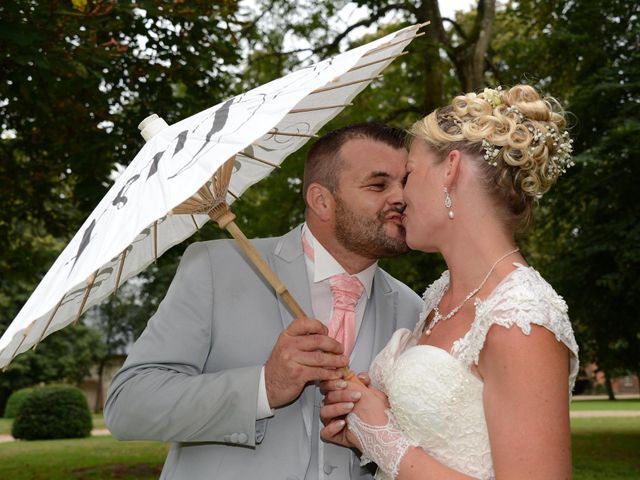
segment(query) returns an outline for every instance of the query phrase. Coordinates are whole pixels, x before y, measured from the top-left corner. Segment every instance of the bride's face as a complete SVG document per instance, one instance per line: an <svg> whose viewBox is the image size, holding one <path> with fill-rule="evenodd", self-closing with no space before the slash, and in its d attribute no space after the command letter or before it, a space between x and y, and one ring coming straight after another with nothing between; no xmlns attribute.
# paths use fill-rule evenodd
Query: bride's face
<svg viewBox="0 0 640 480"><path fill-rule="evenodd" d="M443 168L444 162L437 163L437 156L427 145L423 140L415 139L412 143L409 154L407 166L407 178L404 190L404 198L406 205L404 212L403 223L406 230L406 243L412 249L430 252L437 250L434 243L440 225L447 220L447 210L444 206L443 175Z"/></svg>

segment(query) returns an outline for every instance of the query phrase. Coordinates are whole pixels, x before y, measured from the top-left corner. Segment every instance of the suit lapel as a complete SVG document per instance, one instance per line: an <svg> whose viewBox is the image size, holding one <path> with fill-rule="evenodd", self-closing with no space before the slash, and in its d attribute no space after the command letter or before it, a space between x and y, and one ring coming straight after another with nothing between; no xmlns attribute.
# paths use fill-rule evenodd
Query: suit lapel
<svg viewBox="0 0 640 480"><path fill-rule="evenodd" d="M373 299L375 303L376 313L376 321L373 348L373 357L386 345L392 334L396 330L397 318L397 300L398 296L397 291L391 288L382 271L378 267L374 280L374 290L375 294Z"/></svg>
<svg viewBox="0 0 640 480"><path fill-rule="evenodd" d="M276 245L274 251L272 267L285 286L307 315L313 317L311 302L311 297L305 260L302 249L301 238L301 225L284 235ZM285 304L280 300L279 305L283 326L286 329L292 321L293 317Z"/></svg>
<svg viewBox="0 0 640 480"><path fill-rule="evenodd" d="M355 344L351 359L351 368L358 371L367 371L373 359L389 340L397 325L397 292L390 286L381 270L377 269L374 278L372 295L368 302Z"/></svg>
<svg viewBox="0 0 640 480"><path fill-rule="evenodd" d="M273 253L273 262L272 267L285 286L307 315L312 318L313 314L308 276L301 240L301 225L283 236L277 243ZM303 390L300 399L301 411L307 435L311 439L312 429L312 422L316 389L312 384ZM293 316L285 304L280 299L278 303L283 329L286 329L293 320ZM304 446L310 446L313 442L306 442Z"/></svg>

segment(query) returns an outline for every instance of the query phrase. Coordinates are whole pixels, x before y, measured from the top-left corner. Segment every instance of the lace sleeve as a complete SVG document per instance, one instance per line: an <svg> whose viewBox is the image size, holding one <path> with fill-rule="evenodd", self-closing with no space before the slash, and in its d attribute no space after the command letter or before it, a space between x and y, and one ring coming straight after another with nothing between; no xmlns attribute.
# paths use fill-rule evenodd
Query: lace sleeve
<svg viewBox="0 0 640 480"><path fill-rule="evenodd" d="M451 353L467 365L478 364L480 353L484 345L488 332L494 324L509 328L515 325L526 335L531 334L531 325L538 325L546 328L554 334L557 340L565 344L572 354L568 389L572 390L578 371L578 348L568 314L567 304L540 275L534 268L519 265L517 270L507 277L485 301L476 300L476 316L472 327L464 337L454 343Z"/></svg>

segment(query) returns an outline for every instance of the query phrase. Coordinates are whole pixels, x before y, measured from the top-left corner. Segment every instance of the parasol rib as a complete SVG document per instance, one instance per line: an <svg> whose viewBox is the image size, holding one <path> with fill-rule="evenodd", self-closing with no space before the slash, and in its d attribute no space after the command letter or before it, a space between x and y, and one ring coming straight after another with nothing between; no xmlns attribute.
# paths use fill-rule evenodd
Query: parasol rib
<svg viewBox="0 0 640 480"><path fill-rule="evenodd" d="M241 155L261 163L270 166L274 168L281 168L280 165L264 160L244 152L240 152L236 155Z"/></svg>
<svg viewBox="0 0 640 480"><path fill-rule="evenodd" d="M125 249L122 253L118 268L115 285L114 291L114 295L116 294L118 289L120 285L120 281L123 270L124 265L127 254L127 249Z"/></svg>
<svg viewBox="0 0 640 480"><path fill-rule="evenodd" d="M317 138L317 135L313 134L307 134L296 132L286 132L275 130L271 130L266 133L268 134L280 136L291 136L298 137L313 138Z"/></svg>
<svg viewBox="0 0 640 480"><path fill-rule="evenodd" d="M47 322L36 343L34 344L33 349L35 351L37 347L40 342L44 337L49 327L63 300L65 298L66 294L62 296L62 297L57 304L49 318Z"/></svg>
<svg viewBox="0 0 640 480"><path fill-rule="evenodd" d="M158 253L157 244L157 226L158 222L154 220L152 232L153 250L154 264L157 260L157 256L158 258L157 251Z"/></svg>
<svg viewBox="0 0 640 480"><path fill-rule="evenodd" d="M355 84L369 82L377 79L378 80L383 78L383 75L376 75L378 76L369 77L344 83L318 89L314 90L311 94L315 94L324 92L345 87L350 86Z"/></svg>
<svg viewBox="0 0 640 480"><path fill-rule="evenodd" d="M22 345L29 334L31 329L35 323L35 321L28 325L24 331L21 339L18 345L13 352L10 358L11 362L15 357L17 355L18 351ZM3 373L8 367L8 363L3 369Z"/></svg>
<svg viewBox="0 0 640 480"><path fill-rule="evenodd" d="M75 319L73 322L74 326L77 323L81 316L85 305L87 301L96 279L98 271L96 270L88 279L88 285L85 291L85 293L79 309Z"/></svg>
<svg viewBox="0 0 640 480"><path fill-rule="evenodd" d="M403 51L401 53L384 57L375 61L356 66L349 70L349 72L352 72L379 63L390 60L392 60L401 56L403 56L409 53L410 52Z"/></svg>
<svg viewBox="0 0 640 480"><path fill-rule="evenodd" d="M297 109L293 109L288 113L305 113L315 111L332 109L339 108L343 108L354 105L351 103L346 104L332 105L320 107L304 108Z"/></svg>
<svg viewBox="0 0 640 480"><path fill-rule="evenodd" d="M414 39L422 36L426 34L426 32L420 32L413 37L400 40L386 44L376 49L370 51L364 54L363 57L369 56L384 50L405 42L409 43Z"/></svg>

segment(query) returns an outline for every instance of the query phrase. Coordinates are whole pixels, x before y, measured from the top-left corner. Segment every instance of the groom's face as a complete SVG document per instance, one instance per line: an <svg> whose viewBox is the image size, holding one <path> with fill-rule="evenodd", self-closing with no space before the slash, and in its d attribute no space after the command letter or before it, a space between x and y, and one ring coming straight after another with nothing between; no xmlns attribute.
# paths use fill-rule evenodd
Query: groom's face
<svg viewBox="0 0 640 480"><path fill-rule="evenodd" d="M334 193L336 238L344 247L363 256L374 259L402 254L408 251L402 219L402 212L404 208L403 187L406 171L407 153L405 149L397 149L384 143L370 139L358 138L350 140L343 145L340 151L341 166L338 183L338 187Z"/></svg>

